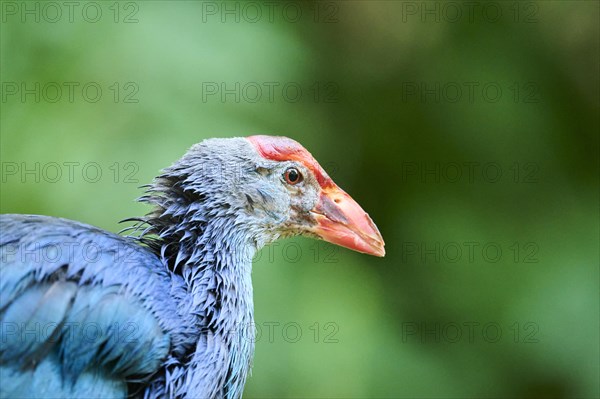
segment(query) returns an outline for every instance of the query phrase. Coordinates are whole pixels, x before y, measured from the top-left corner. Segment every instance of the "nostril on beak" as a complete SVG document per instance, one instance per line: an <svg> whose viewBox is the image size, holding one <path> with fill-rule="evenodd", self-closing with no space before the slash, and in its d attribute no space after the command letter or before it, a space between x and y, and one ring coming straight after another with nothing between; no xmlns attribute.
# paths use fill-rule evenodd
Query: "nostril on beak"
<svg viewBox="0 0 600 399"><path fill-rule="evenodd" d="M338 204L342 201L338 198L335 198L334 201L337 205Z"/></svg>

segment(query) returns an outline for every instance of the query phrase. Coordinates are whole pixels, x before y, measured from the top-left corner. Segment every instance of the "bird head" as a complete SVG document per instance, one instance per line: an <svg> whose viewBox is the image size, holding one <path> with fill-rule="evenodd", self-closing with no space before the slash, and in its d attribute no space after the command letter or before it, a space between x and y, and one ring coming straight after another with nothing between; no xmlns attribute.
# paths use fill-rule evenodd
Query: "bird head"
<svg viewBox="0 0 600 399"><path fill-rule="evenodd" d="M294 140L284 137L258 135L243 138L209 139L195 145L178 161L159 176L150 192L158 193L164 198L170 198L168 203L159 203L159 215L164 216L193 215L185 224L192 227L194 222L206 225L217 224L221 227L230 226L247 231L258 247L282 237L302 235L316 238L360 252L381 257L385 255L383 238L369 216L348 194L338 187L308 151ZM148 202L157 203L155 195Z"/></svg>
<svg viewBox="0 0 600 399"><path fill-rule="evenodd" d="M258 169L264 190L279 198L279 203L285 205L272 208L279 216L278 229L283 236L302 235L317 237L333 244L339 245L356 251L377 256L385 256L383 238L367 213L348 194L338 187L314 158L303 146L291 139L284 137L257 135L246 138L259 155L263 166Z"/></svg>

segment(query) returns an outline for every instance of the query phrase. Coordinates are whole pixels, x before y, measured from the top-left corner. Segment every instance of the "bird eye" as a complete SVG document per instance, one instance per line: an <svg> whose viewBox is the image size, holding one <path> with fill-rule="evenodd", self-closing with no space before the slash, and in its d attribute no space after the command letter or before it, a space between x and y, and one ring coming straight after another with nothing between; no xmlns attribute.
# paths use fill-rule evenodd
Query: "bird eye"
<svg viewBox="0 0 600 399"><path fill-rule="evenodd" d="M302 176L300 172L295 168L289 168L285 171L284 175L284 178L287 183L291 185L294 185L302 181Z"/></svg>

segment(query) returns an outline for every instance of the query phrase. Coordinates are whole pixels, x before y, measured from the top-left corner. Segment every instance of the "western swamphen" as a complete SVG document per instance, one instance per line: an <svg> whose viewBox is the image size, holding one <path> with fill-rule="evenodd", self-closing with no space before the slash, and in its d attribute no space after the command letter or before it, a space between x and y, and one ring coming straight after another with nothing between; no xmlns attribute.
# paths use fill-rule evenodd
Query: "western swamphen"
<svg viewBox="0 0 600 399"><path fill-rule="evenodd" d="M116 397L241 398L253 355L254 339L247 334L253 322L252 257L259 248L282 237L302 235L318 238L364 253L385 256L383 239L370 218L350 196L340 189L302 145L285 137L255 136L244 138L208 139L192 147L183 157L157 177L140 200L155 207L147 216L135 219L129 235L121 236L70 220L36 215L1 215L0 336L0 397L81 398Z"/></svg>

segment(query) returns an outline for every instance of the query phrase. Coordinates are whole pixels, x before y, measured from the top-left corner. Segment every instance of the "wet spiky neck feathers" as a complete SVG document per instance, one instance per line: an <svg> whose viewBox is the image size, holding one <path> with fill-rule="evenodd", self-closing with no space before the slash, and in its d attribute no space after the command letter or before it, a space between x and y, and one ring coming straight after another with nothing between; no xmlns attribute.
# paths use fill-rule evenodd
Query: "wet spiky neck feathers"
<svg viewBox="0 0 600 399"><path fill-rule="evenodd" d="M199 332L198 341L191 357L185 365L185 372L176 373L179 381L166 381L175 394L186 394L191 397L202 396L240 398L254 351L253 337L249 335L253 332L253 299L251 277L251 261L256 251L266 239L247 218L243 208L247 202L223 193L236 192L229 187L246 171L255 169L251 159L230 154L246 154L252 151L244 139L222 141L222 152L213 141L210 153L201 144L194 147L178 162L165 170L147 189L147 194L139 200L154 205L154 210L144 218L138 219L145 227L139 238L155 252L172 272L183 276L192 300L190 311L196 315L196 325ZM183 388L186 392L176 392Z"/></svg>

